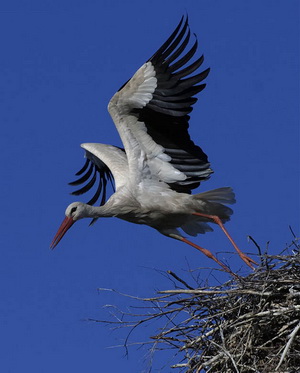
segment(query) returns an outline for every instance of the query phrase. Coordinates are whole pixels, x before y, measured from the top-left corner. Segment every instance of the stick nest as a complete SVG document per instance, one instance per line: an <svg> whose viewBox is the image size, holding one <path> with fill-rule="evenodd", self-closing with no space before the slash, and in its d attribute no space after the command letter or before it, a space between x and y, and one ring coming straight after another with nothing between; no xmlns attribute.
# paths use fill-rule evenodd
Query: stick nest
<svg viewBox="0 0 300 373"><path fill-rule="evenodd" d="M163 326L155 336L151 337L153 350L174 348L178 363L172 365L173 371L191 373L209 372L218 373L229 373L233 372L246 373L254 372L259 373L269 373L273 372L296 373L300 371L300 245L293 241L294 250L289 250L289 254L276 256L266 255L260 255L261 264L254 272L244 277L240 276L220 285L193 288L171 271L167 272L175 285L175 289L159 291L157 296L153 298L134 298L148 311L143 314L123 313L121 323L134 328L142 324L156 319L165 320Z"/></svg>

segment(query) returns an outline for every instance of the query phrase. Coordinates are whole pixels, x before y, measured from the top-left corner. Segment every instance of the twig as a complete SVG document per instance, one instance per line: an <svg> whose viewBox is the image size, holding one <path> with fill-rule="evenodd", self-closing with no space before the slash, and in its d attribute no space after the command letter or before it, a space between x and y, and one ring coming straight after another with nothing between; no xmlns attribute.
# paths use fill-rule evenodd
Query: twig
<svg viewBox="0 0 300 373"><path fill-rule="evenodd" d="M293 332L289 335L289 339L286 345L282 354L279 362L275 370L275 371L279 371L278 370L282 363L285 357L288 352L293 341L293 340L298 332L300 328L300 321L299 324L294 328Z"/></svg>
<svg viewBox="0 0 300 373"><path fill-rule="evenodd" d="M191 290L194 290L194 288L193 288L187 284L184 280L178 277L175 273L170 270L168 270L167 273L173 277L179 282L181 283L187 288Z"/></svg>

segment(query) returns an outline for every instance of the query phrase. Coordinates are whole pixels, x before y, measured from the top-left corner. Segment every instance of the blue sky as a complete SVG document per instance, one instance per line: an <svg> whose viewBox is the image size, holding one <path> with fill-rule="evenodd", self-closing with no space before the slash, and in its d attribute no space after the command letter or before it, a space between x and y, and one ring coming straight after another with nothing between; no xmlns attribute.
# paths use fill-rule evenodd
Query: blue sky
<svg viewBox="0 0 300 373"><path fill-rule="evenodd" d="M101 219L91 228L86 220L77 223L53 252L49 250L49 245L64 215L65 207L76 199L67 194L73 190L67 184L84 163L81 142L99 142L120 145L120 140L106 109L108 101L117 89L143 64L171 33L182 15L188 11L192 31L199 36L199 52L205 54L205 67L211 67L206 89L202 92L192 114L190 132L194 140L208 155L215 173L200 187L202 191L224 186L233 186L237 199L232 219L227 228L243 250L255 253L255 248L246 239L251 234L264 249L268 240L270 253L279 253L291 239L289 224L299 236L299 2L295 0L245 1L236 0L182 1L39 1L1 1L0 11L1 54L0 67L1 176L1 235L0 286L1 348L0 371L9 373L26 372L36 373L65 372L140 372L148 366L144 361L147 350L131 347L128 359L124 357L124 348L107 348L121 344L126 333L122 331L112 331L103 325L82 321L87 318L108 319L109 315L102 305L113 304L124 309L130 305L130 300L111 293L97 293L99 287L111 288L137 296L152 296L156 289L165 289L173 286L157 270L171 270L187 279L187 263L194 268L216 265L192 248L162 236L148 227L138 226L114 219ZM223 234L216 227L215 232L195 238L195 242L215 252L235 270L245 274L250 272L237 257ZM142 329L133 334L132 341L143 340L154 334L156 325ZM161 352L157 357L153 371L160 371L169 361ZM220 281L225 280L227 275L217 274ZM203 282L207 277L207 272L203 271Z"/></svg>

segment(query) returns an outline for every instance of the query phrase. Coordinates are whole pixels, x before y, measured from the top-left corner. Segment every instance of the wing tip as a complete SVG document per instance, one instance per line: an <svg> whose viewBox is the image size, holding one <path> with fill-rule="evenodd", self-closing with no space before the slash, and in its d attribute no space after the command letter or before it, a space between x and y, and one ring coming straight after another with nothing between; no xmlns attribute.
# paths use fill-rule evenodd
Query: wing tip
<svg viewBox="0 0 300 373"><path fill-rule="evenodd" d="M87 148L93 143L82 143L81 145L80 143L80 147L86 150L89 150Z"/></svg>

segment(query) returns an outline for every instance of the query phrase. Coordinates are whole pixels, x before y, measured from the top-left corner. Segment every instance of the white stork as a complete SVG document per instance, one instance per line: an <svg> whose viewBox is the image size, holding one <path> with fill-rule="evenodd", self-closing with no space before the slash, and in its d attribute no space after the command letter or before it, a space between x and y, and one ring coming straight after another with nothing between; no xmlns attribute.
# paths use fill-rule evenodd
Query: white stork
<svg viewBox="0 0 300 373"><path fill-rule="evenodd" d="M124 149L110 145L95 143L85 143L80 146L85 149L86 163L76 175L84 175L70 185L87 184L71 194L80 195L91 189L98 178L98 187L92 199L88 203L74 202L68 206L65 213L66 216L51 244L52 249L56 246L70 227L78 220L84 218L93 218L92 223L100 217L116 217L137 224L145 224L155 229L164 235L184 242L199 250L222 266L227 271L232 272L209 251L191 242L180 233L179 229L192 236L213 230L208 222L217 223L225 233L244 262L252 268L255 261L240 251L222 224L229 220L233 210L223 204L231 204L235 202L234 193L229 186L192 195L191 191L199 186L201 181L207 180L212 172L206 154L191 139L188 132L189 113L197 100L194 96L205 88L205 84L200 84L208 75L209 69L193 74L203 63L203 55L189 63L197 50L197 38L192 46L187 48L190 38L190 31L187 18L182 17L181 21L168 39L157 51L110 100L108 109L124 145ZM115 192L106 202L106 188L108 180L115 184ZM93 205L100 199L100 206Z"/></svg>

